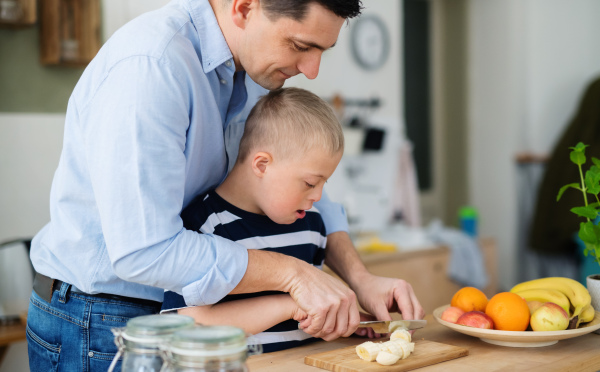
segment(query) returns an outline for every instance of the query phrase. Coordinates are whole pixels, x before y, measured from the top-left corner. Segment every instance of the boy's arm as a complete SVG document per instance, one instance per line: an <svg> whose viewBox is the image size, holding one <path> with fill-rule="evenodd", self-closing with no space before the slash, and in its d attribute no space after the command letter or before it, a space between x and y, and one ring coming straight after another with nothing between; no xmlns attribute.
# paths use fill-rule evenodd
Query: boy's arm
<svg viewBox="0 0 600 372"><path fill-rule="evenodd" d="M190 316L194 318L196 322L205 325L229 325L241 328L246 332L252 334L256 334L264 331L288 319L294 319L298 321L305 319L307 315L296 304L289 294L281 294L279 295L269 295L225 302L213 305L190 307L177 310L179 314Z"/></svg>

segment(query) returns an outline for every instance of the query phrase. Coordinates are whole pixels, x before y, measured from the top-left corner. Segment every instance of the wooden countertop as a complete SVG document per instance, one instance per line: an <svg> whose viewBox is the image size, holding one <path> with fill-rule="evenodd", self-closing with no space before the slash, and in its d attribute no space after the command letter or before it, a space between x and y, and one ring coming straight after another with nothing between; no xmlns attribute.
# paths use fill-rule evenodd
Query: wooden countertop
<svg viewBox="0 0 600 372"><path fill-rule="evenodd" d="M517 348L492 345L473 337L458 333L439 324L431 315L427 315L428 325L423 329L419 330L413 335L415 339L423 339L468 348L470 352L468 356L448 361L438 364L418 369L419 372L442 371L480 372L507 371L526 371L563 372L588 371L593 372L600 371L600 335L593 333L561 341L554 345L544 347L528 348ZM324 370L304 364L304 356L358 344L363 342L367 339L351 337L330 342L320 341L311 344L293 349L249 357L248 366L251 372L260 371L318 372Z"/></svg>

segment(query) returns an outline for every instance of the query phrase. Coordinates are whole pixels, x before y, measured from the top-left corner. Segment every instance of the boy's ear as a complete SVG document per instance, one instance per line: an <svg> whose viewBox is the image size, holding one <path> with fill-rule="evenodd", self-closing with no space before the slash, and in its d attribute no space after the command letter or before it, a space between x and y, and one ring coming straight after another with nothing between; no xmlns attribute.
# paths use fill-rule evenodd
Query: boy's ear
<svg viewBox="0 0 600 372"><path fill-rule="evenodd" d="M266 152L261 151L254 154L252 160L251 164L253 173L258 177L262 178L266 172L267 168L273 161L272 155Z"/></svg>
<svg viewBox="0 0 600 372"><path fill-rule="evenodd" d="M242 29L245 29L248 21L252 12L258 9L259 5L259 0L232 0L231 14L233 22L236 26Z"/></svg>

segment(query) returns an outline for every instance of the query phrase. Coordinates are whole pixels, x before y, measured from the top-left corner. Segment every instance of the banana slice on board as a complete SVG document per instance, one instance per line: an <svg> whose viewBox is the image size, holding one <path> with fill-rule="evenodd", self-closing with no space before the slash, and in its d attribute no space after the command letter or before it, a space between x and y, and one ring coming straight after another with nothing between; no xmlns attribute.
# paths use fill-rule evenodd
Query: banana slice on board
<svg viewBox="0 0 600 372"><path fill-rule="evenodd" d="M360 358L366 361L375 361L381 348L381 344L368 341L356 346L356 352Z"/></svg>
<svg viewBox="0 0 600 372"><path fill-rule="evenodd" d="M382 365L386 365L386 366L395 364L399 359L400 361L400 356L384 351L380 351L378 354L376 359L377 363L378 363Z"/></svg>

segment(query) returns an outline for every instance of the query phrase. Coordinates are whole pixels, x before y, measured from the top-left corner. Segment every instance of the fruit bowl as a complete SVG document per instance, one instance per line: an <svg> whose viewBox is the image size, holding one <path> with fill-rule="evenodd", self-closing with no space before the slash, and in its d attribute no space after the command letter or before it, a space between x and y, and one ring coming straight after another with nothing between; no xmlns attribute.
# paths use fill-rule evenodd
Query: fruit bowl
<svg viewBox="0 0 600 372"><path fill-rule="evenodd" d="M560 331L537 332L531 331L508 331L492 330L469 327L448 322L441 319L441 313L451 305L444 305L434 310L433 315L436 320L441 324L457 332L476 337L485 342L496 345L514 347L539 347L552 345L561 340L575 337L590 333L596 330L600 329L600 312L596 311L594 319L590 322L576 329Z"/></svg>

